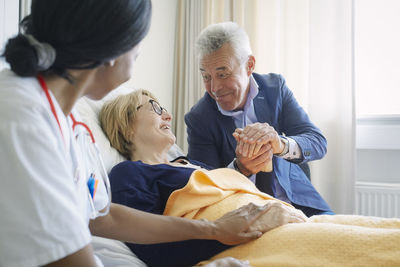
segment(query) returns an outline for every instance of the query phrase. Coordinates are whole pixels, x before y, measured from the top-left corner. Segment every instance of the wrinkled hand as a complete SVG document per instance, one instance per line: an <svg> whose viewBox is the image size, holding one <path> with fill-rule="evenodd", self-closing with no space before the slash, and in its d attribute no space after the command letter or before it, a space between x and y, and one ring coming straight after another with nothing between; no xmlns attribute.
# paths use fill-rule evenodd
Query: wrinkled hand
<svg viewBox="0 0 400 267"><path fill-rule="evenodd" d="M261 236L263 232L258 230L254 230L249 228L252 224L266 212L269 206L258 206L252 203L251 203L237 209L227 213L223 216L214 222L215 226L215 233L213 238L225 244L230 245L234 245L247 242L257 238Z"/></svg>
<svg viewBox="0 0 400 267"><path fill-rule="evenodd" d="M236 155L236 162L241 173L245 175L245 176L249 176L251 174L255 174L261 171L265 171L265 166L272 161L273 155L272 151L271 146L270 144L266 144L261 147L261 148L257 154L251 157L247 157L242 155L239 151L238 146L235 151Z"/></svg>
<svg viewBox="0 0 400 267"><path fill-rule="evenodd" d="M273 154L277 154L281 153L284 148L284 144L282 143L278 134L273 127L266 123L258 123L258 122L246 126L244 129L238 128L234 131L233 135L238 143L238 149L241 154L246 157L250 157L258 153L262 146L269 143L273 151Z"/></svg>
<svg viewBox="0 0 400 267"><path fill-rule="evenodd" d="M301 210L295 208L290 206L288 206L279 201L275 200L270 200L267 204L262 207L266 209L262 216L257 219L249 228L249 231L256 231L265 232L288 223L295 223L306 222L308 219Z"/></svg>
<svg viewBox="0 0 400 267"><path fill-rule="evenodd" d="M233 135L237 142L237 144L235 152L237 161L236 162L241 173L247 176L251 174L255 174L261 171L272 171L272 160L273 154L281 153L284 149L284 145L274 128L265 123L255 123L247 126L243 129L237 128L233 134Z"/></svg>
<svg viewBox="0 0 400 267"><path fill-rule="evenodd" d="M204 266L205 267L251 267L251 265L247 262L249 261L242 261L231 257L228 257L224 258L218 259Z"/></svg>

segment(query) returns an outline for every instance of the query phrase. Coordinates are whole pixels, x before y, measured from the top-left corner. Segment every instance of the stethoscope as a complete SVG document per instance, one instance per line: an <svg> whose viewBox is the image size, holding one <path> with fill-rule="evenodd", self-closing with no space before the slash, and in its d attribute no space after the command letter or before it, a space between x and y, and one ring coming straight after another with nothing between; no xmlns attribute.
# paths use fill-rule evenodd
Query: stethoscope
<svg viewBox="0 0 400 267"><path fill-rule="evenodd" d="M79 126L83 127L86 131L85 133L79 132L75 135L76 140L80 147L86 147L88 154L91 154L90 157L95 159L96 164L98 173L97 177L92 173L87 179L87 190L88 200L90 204L90 212L89 217L91 219L108 214L110 208L111 202L111 189L109 179L103 161L101 157L100 152L96 143L92 132L88 126L84 123L76 120L72 113L69 115L72 121L72 130L75 134L75 129ZM99 175L104 184L108 199L106 207L102 211L98 211L95 207L94 202L94 197L96 192L97 184L99 180ZM44 92L49 103L50 107L52 113L55 118L60 130L63 139L65 143L65 141L61 125L59 120L57 114L54 104L51 97L47 86L43 77L39 75L37 78ZM76 172L74 175L76 176Z"/></svg>

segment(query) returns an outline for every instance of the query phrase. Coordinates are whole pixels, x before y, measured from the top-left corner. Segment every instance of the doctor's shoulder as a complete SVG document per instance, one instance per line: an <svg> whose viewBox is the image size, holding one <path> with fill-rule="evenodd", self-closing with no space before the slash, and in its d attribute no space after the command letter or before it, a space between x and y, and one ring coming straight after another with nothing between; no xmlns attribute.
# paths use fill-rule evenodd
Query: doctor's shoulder
<svg viewBox="0 0 400 267"><path fill-rule="evenodd" d="M11 71L7 69L0 71L0 112L1 130L4 134L11 131L30 132L30 134L34 134L39 133L47 135L42 137L47 139L50 143L51 139L56 142L54 134L53 123L49 114L49 109L43 99L39 85L36 78L22 78L17 76Z"/></svg>
<svg viewBox="0 0 400 267"><path fill-rule="evenodd" d="M0 108L4 109L7 108L15 110L24 108L29 106L31 110L39 107L43 107L43 101L41 101L41 91L38 83L36 78L32 77L27 78L23 78L18 76L8 69L3 69L5 70L0 71L0 101L1 103Z"/></svg>

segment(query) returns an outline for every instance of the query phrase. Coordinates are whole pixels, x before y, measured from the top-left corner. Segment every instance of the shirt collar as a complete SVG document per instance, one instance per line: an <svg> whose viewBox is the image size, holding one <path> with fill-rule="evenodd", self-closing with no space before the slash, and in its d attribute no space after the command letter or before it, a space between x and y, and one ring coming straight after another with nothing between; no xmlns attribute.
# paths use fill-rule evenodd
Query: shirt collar
<svg viewBox="0 0 400 267"><path fill-rule="evenodd" d="M252 74L249 78L249 84L250 86L249 91L246 102L244 106L243 110L231 111L227 111L221 108L219 104L216 101L217 106L219 110L223 115L230 116L236 116L242 114L243 112L247 112L248 109L252 106L253 100L257 95L259 92L259 87L255 79L254 78Z"/></svg>

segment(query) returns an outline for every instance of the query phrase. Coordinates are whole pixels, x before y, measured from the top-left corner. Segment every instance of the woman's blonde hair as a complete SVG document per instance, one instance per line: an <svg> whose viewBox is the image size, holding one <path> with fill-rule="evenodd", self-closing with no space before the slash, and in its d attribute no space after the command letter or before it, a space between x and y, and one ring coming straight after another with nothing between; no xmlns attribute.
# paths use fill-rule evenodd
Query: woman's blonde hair
<svg viewBox="0 0 400 267"><path fill-rule="evenodd" d="M130 161L131 156L135 149L134 144L130 141L133 134L133 123L136 116L137 108L143 101L143 96L147 96L157 101L158 102L154 95L150 92L144 89L140 89L126 95L121 95L110 101L104 103L99 115L100 124L103 130L110 141L112 147L118 150L118 152Z"/></svg>

